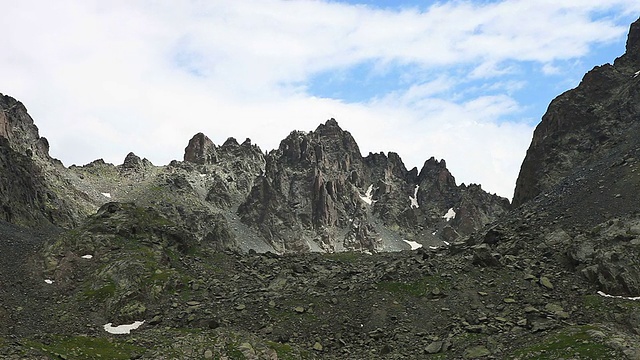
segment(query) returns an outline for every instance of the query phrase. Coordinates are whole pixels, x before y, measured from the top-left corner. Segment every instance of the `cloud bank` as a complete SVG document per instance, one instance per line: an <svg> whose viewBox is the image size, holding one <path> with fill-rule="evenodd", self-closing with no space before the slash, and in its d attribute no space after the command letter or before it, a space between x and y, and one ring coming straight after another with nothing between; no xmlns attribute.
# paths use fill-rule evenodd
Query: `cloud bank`
<svg viewBox="0 0 640 360"><path fill-rule="evenodd" d="M160 165L181 157L189 138L202 131L220 145L230 135L241 140L248 136L264 150L273 149L292 129L310 131L330 117L336 118L343 129L350 131L364 152L396 151L408 167L420 166L430 157L444 158L458 182L481 183L484 189L511 198L517 174L534 128L551 96L576 85L585 70L599 63L589 63L594 53L605 51L611 60L622 53L627 26L640 12L640 4L626 0L596 1L450 1L419 7L408 4L396 8L339 2L263 0L165 2L145 1L46 1L24 0L3 9L0 22L9 36L0 37L0 91L24 102L51 146L51 153L67 165L87 163L97 158L119 164L130 150Z"/></svg>

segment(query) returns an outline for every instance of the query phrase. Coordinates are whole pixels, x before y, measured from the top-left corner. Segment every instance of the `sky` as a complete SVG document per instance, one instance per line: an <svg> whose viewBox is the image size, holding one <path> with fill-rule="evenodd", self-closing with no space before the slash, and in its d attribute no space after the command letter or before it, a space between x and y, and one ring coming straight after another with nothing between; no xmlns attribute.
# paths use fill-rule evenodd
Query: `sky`
<svg viewBox="0 0 640 360"><path fill-rule="evenodd" d="M400 155L408 169L421 166L429 157L444 159L458 183L480 183L485 190L511 199L520 167L535 128L553 97L578 85L584 73L623 54L628 26L640 16L640 2L627 0L383 1L291 0L212 0L172 1L150 0L19 0L6 3L0 13L0 92L22 101L51 146L50 153L68 166L85 164L99 158L120 165L129 151L160 165L182 157L189 138L201 131L219 145L231 136L241 141L248 137L264 151L271 151L293 130L311 131L331 117L355 137L362 153L394 151Z"/></svg>

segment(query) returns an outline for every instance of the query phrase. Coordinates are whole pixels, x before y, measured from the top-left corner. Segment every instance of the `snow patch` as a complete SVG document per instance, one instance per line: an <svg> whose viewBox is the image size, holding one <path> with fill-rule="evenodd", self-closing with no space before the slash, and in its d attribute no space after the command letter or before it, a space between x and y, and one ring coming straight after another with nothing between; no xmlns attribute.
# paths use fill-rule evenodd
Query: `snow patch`
<svg viewBox="0 0 640 360"><path fill-rule="evenodd" d="M416 185L415 187L413 196L410 196L409 199L411 203L410 207L413 209L414 208L419 208L419 205L417 199L417 194L419 189L419 185Z"/></svg>
<svg viewBox="0 0 640 360"><path fill-rule="evenodd" d="M103 196L107 198L111 198L111 194L109 193L101 193Z"/></svg>
<svg viewBox="0 0 640 360"><path fill-rule="evenodd" d="M104 330L109 333L114 334L130 334L130 331L138 328L145 322L143 321L135 321L134 323L117 326L112 326L112 323L108 323L103 326Z"/></svg>
<svg viewBox="0 0 640 360"><path fill-rule="evenodd" d="M369 186L364 196L360 195L360 197L363 201L369 205L371 205L375 202L372 197L373 185L373 184Z"/></svg>
<svg viewBox="0 0 640 360"><path fill-rule="evenodd" d="M49 279L45 279L44 282L48 284L53 284L54 282L54 280Z"/></svg>
<svg viewBox="0 0 640 360"><path fill-rule="evenodd" d="M203 173L199 174L199 176L203 178L206 177L206 174L201 174Z"/></svg>
<svg viewBox="0 0 640 360"><path fill-rule="evenodd" d="M449 242L443 240L443 243L447 246L451 245L450 244Z"/></svg>
<svg viewBox="0 0 640 360"><path fill-rule="evenodd" d="M640 70L636 72L635 71L634 78L639 76L640 74Z"/></svg>
<svg viewBox="0 0 640 360"><path fill-rule="evenodd" d="M450 208L447 212L443 217L447 222L455 218L456 217L456 213L453 208Z"/></svg>
<svg viewBox="0 0 640 360"><path fill-rule="evenodd" d="M411 250L415 250L421 248L422 248L423 245L416 242L415 241L403 240L403 241L409 245L410 245L411 249Z"/></svg>
<svg viewBox="0 0 640 360"><path fill-rule="evenodd" d="M597 294L599 294L601 296L611 298L616 298L620 299L633 300L635 301L640 300L640 296L636 297L632 297L616 296L607 294L601 291L598 291Z"/></svg>
<svg viewBox="0 0 640 360"><path fill-rule="evenodd" d="M437 231L435 231L430 234L435 235L437 234Z"/></svg>
<svg viewBox="0 0 640 360"><path fill-rule="evenodd" d="M81 256L81 258L86 259L92 259L93 257L93 255L88 254L86 255Z"/></svg>
<svg viewBox="0 0 640 360"><path fill-rule="evenodd" d="M435 250L439 248L436 246L429 246L429 249Z"/></svg>

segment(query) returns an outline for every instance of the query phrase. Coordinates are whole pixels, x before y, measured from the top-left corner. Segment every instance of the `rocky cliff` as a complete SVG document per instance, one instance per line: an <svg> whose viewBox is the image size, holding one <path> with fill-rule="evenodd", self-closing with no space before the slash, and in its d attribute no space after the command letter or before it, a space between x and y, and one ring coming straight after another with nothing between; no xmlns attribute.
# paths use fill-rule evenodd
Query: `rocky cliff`
<svg viewBox="0 0 640 360"><path fill-rule="evenodd" d="M626 53L610 64L596 67L585 75L579 86L555 98L536 129L518 178L513 203L519 208L489 231L481 241L497 254L535 254L564 264L589 281L599 290L608 294L634 296L640 295L640 284L638 211L640 202L640 119L640 19L631 25L626 46Z"/></svg>
<svg viewBox="0 0 640 360"><path fill-rule="evenodd" d="M534 132L532 143L523 162L516 185L513 201L514 206L518 206L534 198L538 195L550 189L564 178L577 170L587 167L589 163L601 158L624 142L626 138L636 136L640 113L640 20L631 25L626 46L626 53L612 63L596 67L585 75L578 87L568 91L554 99Z"/></svg>
<svg viewBox="0 0 640 360"><path fill-rule="evenodd" d="M70 184L63 174L67 171L59 161L50 157L48 140L39 136L38 129L22 103L8 96L0 94L0 219L17 224L32 226L57 226L69 228L75 226L88 214L93 206L83 193Z"/></svg>

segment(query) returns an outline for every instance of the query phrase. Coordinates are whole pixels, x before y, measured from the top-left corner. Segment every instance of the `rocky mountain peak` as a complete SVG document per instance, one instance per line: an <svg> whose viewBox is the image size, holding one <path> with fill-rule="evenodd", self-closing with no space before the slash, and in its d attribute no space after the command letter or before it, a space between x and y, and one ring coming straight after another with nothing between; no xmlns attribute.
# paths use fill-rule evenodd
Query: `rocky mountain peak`
<svg viewBox="0 0 640 360"><path fill-rule="evenodd" d="M192 137L185 149L184 157L184 161L199 164L214 164L217 160L216 147L212 140L202 133L198 133Z"/></svg>
<svg viewBox="0 0 640 360"><path fill-rule="evenodd" d="M640 70L640 18L631 24L627 39L626 46L626 50L625 54L617 59L614 63L615 67L622 69L626 68L627 72L635 72Z"/></svg>
<svg viewBox="0 0 640 360"><path fill-rule="evenodd" d="M234 137L230 137L223 143L222 147L239 146L239 144L235 138Z"/></svg>
<svg viewBox="0 0 640 360"><path fill-rule="evenodd" d="M46 138L39 136L38 129L33 120L28 113L26 107L19 101L9 96L0 93L0 136L6 138L12 149L30 157L35 155L43 159L50 160L49 151L49 144Z"/></svg>
<svg viewBox="0 0 640 360"><path fill-rule="evenodd" d="M439 188L444 189L448 187L456 187L455 179L446 166L446 163L444 159L439 161L432 157L424 163L424 164L418 176L420 182L426 181L433 182L437 184Z"/></svg>
<svg viewBox="0 0 640 360"><path fill-rule="evenodd" d="M127 170L132 170L137 171L149 166L154 165L146 158L142 159L138 156L132 152L129 152L125 158L121 167L122 169Z"/></svg>

